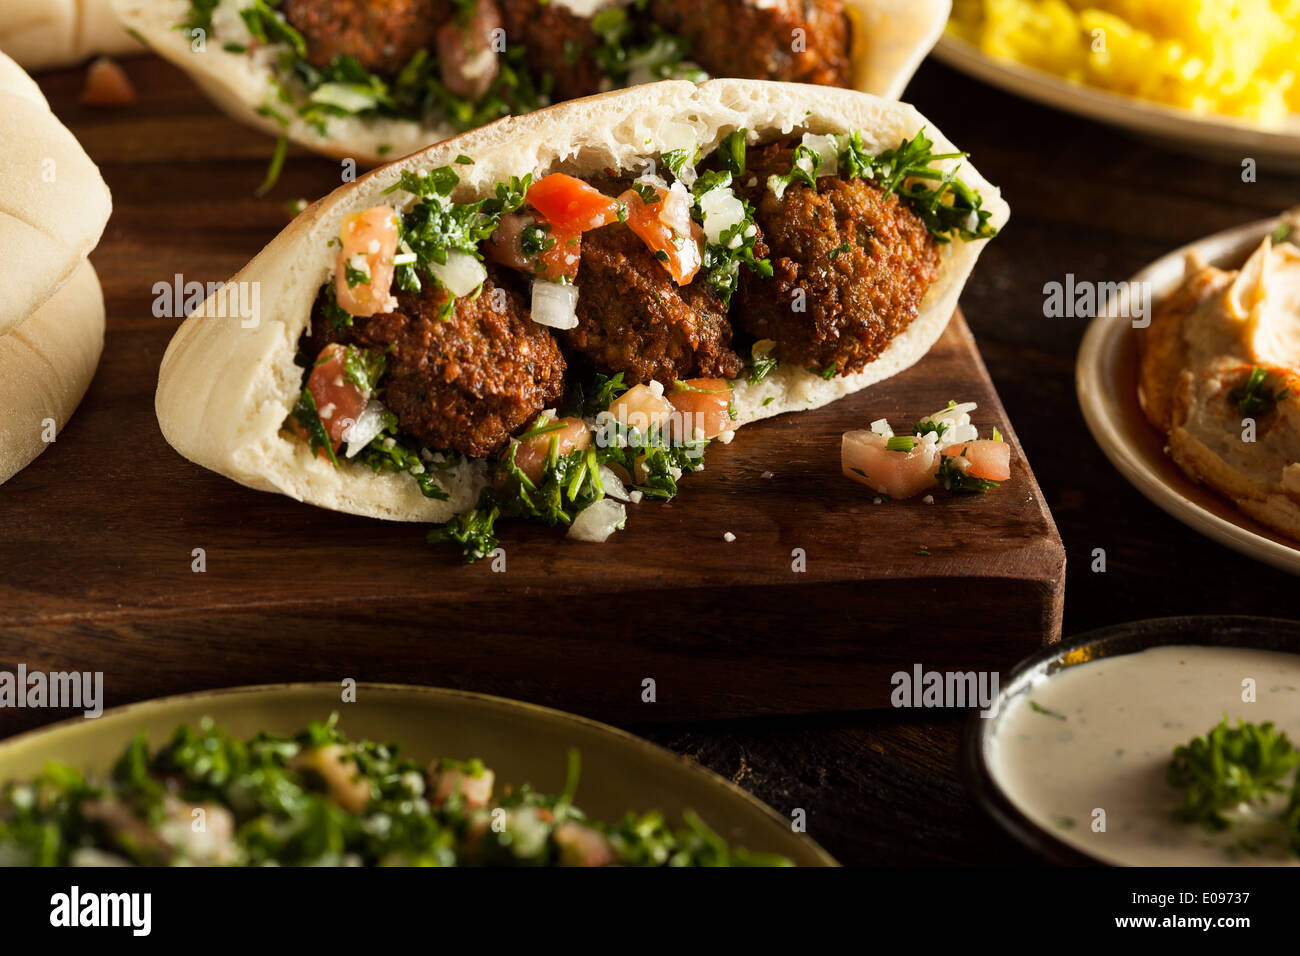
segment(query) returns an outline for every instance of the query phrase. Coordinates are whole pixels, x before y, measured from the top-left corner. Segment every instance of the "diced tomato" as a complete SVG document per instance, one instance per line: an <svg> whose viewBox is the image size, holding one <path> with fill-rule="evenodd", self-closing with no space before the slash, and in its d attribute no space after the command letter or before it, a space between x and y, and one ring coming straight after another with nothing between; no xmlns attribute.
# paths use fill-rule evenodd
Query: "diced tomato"
<svg viewBox="0 0 1300 956"><path fill-rule="evenodd" d="M299 752L292 760L290 765L293 769L309 771L324 784L328 798L349 813L358 814L365 810L373 795L370 782L360 771L357 763L342 744L331 744L315 747Z"/></svg>
<svg viewBox="0 0 1300 956"><path fill-rule="evenodd" d="M547 248L535 257L533 271L536 277L549 281L573 280L577 276L581 258L581 232L567 232L543 221L538 224L544 227L550 226L548 234L549 243Z"/></svg>
<svg viewBox="0 0 1300 956"><path fill-rule="evenodd" d="M322 350L309 376L307 386L315 403L318 414L336 452L341 445L344 434L359 417L366 407L369 397L356 385L346 378L344 363L346 348L338 343L331 343ZM317 454L324 456L324 450L320 449Z"/></svg>
<svg viewBox="0 0 1300 956"><path fill-rule="evenodd" d="M494 782L494 771L485 768L478 776L452 768L438 769L436 760L429 768L427 775L430 779L430 802L437 806L442 806L450 798L457 795L462 798L466 807L472 809L486 807L491 800Z"/></svg>
<svg viewBox="0 0 1300 956"><path fill-rule="evenodd" d="M842 471L846 477L864 484L876 491L896 499L911 497L936 484L939 461L934 445L917 442L912 451L890 451L885 438L869 430L845 432L842 437Z"/></svg>
<svg viewBox="0 0 1300 956"><path fill-rule="evenodd" d="M106 57L100 57L91 63L87 71L85 85L79 100L81 104L95 106L121 106L133 104L136 99L136 92L123 68L115 61Z"/></svg>
<svg viewBox="0 0 1300 956"><path fill-rule="evenodd" d="M395 208L389 205L381 205L344 217L340 229L341 247L336 265L335 290L338 304L351 315L359 317L371 316L379 312L391 312L397 303L391 293L395 269L393 261L399 241L399 228ZM349 271L357 281L349 285Z"/></svg>
<svg viewBox="0 0 1300 956"><path fill-rule="evenodd" d="M674 419L674 430L680 439L693 440L698 432L702 431L705 438L712 438L735 427L736 423L730 416L732 389L726 380L717 378L697 378L682 382L666 395L677 413Z"/></svg>
<svg viewBox="0 0 1300 956"><path fill-rule="evenodd" d="M600 832L584 825L570 821L566 821L555 827L552 835L558 851L560 865L574 867L599 867L613 864L616 858L609 840Z"/></svg>
<svg viewBox="0 0 1300 956"><path fill-rule="evenodd" d="M995 481L1004 481L1010 478L1010 448L1006 442L984 439L961 444L955 444L943 449L941 454L945 457L964 457L971 462L968 474L973 477Z"/></svg>
<svg viewBox="0 0 1300 956"><path fill-rule="evenodd" d="M488 259L544 280L555 282L576 279L581 259L581 234L561 231L552 224L528 215L506 214L501 220L483 248ZM527 254L524 250L524 232L534 226L542 228L545 232L545 248L541 253Z"/></svg>
<svg viewBox="0 0 1300 956"><path fill-rule="evenodd" d="M674 412L674 406L661 394L656 394L656 390L645 384L640 384L633 387L612 402L608 410L615 418L617 422L627 428L635 428L644 435L652 429L666 430Z"/></svg>
<svg viewBox="0 0 1300 956"><path fill-rule="evenodd" d="M636 190L627 190L619 198L627 207L627 225L646 245L679 285L687 285L702 266L701 235L690 215L691 202L688 194L680 190L667 190L657 186L650 186L658 195L658 201L647 204Z"/></svg>
<svg viewBox="0 0 1300 956"><path fill-rule="evenodd" d="M553 173L532 184L527 191L527 202L560 233L577 234L607 225L618 220L618 203L584 181L562 173Z"/></svg>
<svg viewBox="0 0 1300 956"><path fill-rule="evenodd" d="M436 45L443 83L452 94L478 101L489 92L499 73L498 56L492 45L496 32L501 26L501 17L495 0L475 0L467 17L464 13L447 21L437 32Z"/></svg>
<svg viewBox="0 0 1300 956"><path fill-rule="evenodd" d="M542 422L536 419L528 431L541 427L554 429L517 443L514 459L516 465L535 484L541 481L544 470L552 445L556 446L558 457L564 457L577 450L585 450L591 445L592 439L591 431L583 420L578 418L563 418Z"/></svg>

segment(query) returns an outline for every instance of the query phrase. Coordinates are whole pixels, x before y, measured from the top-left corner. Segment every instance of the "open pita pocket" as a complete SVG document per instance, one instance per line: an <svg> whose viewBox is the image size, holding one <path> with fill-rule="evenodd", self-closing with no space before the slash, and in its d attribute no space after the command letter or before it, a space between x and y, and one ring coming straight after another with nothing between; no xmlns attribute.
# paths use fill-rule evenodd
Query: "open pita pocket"
<svg viewBox="0 0 1300 956"><path fill-rule="evenodd" d="M743 129L760 142L789 135L861 132L865 149L876 155L925 130L938 153L956 151L913 107L846 90L755 81L717 80L698 85L670 81L570 102L473 131L372 172L313 204L232 279L246 304L259 289L258 313L236 306L236 296L212 296L183 323L168 348L161 369L155 407L164 437L186 458L253 488L279 492L322 507L381 518L440 522L472 506L485 479L482 462L469 462L445 474L446 502L423 497L408 474L377 473L345 460L335 467L282 427L303 391L303 369L294 362L300 339L309 327L316 296L335 271L339 225L344 215L399 200L405 193L385 193L406 171L422 172L470 157L473 164L455 166L462 178L451 198L464 202L492 194L497 182L531 173L535 179L557 170L579 176L610 169L639 171L646 157L658 155L664 141L680 142L684 128L707 153L732 131ZM924 355L944 330L985 240L942 244L938 276L920 304L920 315L861 373L826 379L802 368L783 365L754 385L742 380L734 393L739 426L783 412L815 408L904 370ZM980 193L992 227L1002 227L1010 213L998 190L963 161L960 179ZM934 168L953 168L952 159Z"/></svg>
<svg viewBox="0 0 1300 956"><path fill-rule="evenodd" d="M34 70L70 66L97 55L121 55L142 52L145 48L126 31L111 8L110 0L12 0L0 5L0 48L25 68Z"/></svg>
<svg viewBox="0 0 1300 956"><path fill-rule="evenodd" d="M185 21L190 9L190 0L112 0L122 22L141 37L151 49L189 73L209 98L231 117L274 136L286 135L292 142L336 158L352 158L368 166L405 155L456 134L456 128L438 120L422 122L342 116L330 118L325 132L297 114L302 102L286 103L278 98L282 87L273 75L276 47L264 47L252 54L224 49L222 36L205 37L200 53L190 32L176 27ZM941 36L951 7L950 0L846 0L845 6L852 26L851 75L854 89L891 99L898 98L923 59ZM223 0L224 11L213 21L213 33L217 35L223 22L238 30L238 17L231 13L241 0Z"/></svg>

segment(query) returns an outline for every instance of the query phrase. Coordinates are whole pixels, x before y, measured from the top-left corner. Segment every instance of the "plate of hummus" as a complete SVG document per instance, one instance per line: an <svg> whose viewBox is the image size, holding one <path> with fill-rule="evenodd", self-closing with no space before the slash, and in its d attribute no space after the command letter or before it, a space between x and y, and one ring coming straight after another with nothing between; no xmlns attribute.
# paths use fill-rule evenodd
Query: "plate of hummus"
<svg viewBox="0 0 1300 956"><path fill-rule="evenodd" d="M1300 244L1300 210L1217 234L1170 253L1136 274L1086 331L1076 363L1076 392L1091 432L1112 463L1149 499L1185 524L1240 552L1281 569L1300 574ZM1154 304L1145 317L1135 319L1126 298L1137 292Z"/></svg>

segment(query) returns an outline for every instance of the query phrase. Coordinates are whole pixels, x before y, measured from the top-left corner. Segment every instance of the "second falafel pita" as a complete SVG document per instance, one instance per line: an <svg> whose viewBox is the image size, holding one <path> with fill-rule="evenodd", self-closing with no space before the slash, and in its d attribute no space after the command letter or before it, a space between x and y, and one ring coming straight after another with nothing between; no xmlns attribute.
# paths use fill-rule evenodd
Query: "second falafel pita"
<svg viewBox="0 0 1300 956"><path fill-rule="evenodd" d="M162 362L155 409L167 440L187 458L244 484L332 509L380 518L435 522L473 558L494 548L493 527L500 516L529 517L568 527L571 537L600 541L625 520L625 502L672 498L682 475L700 466L710 440L729 441L744 425L773 415L818 407L907 369L939 338L982 247L1010 215L1002 196L913 107L850 91L756 81L716 80L699 85L670 81L567 103L469 132L373 172L316 202L180 327Z"/></svg>

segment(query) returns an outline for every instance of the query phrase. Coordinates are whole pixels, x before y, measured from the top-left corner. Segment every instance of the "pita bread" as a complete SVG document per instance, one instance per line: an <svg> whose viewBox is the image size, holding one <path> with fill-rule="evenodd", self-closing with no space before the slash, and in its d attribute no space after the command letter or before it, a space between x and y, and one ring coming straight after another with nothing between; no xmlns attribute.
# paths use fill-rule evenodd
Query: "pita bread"
<svg viewBox="0 0 1300 956"><path fill-rule="evenodd" d="M35 70L73 65L96 55L121 55L143 51L144 47L125 30L112 10L110 0L12 0L0 6L0 48L25 68Z"/></svg>
<svg viewBox="0 0 1300 956"><path fill-rule="evenodd" d="M0 149L0 259L0 284L7 292L0 300L0 336L26 319L72 275L99 240L111 210L111 196L96 167L73 136L54 116L36 84L9 58L0 53Z"/></svg>
<svg viewBox="0 0 1300 956"><path fill-rule="evenodd" d="M45 450L52 434L56 436L72 415L93 377L103 347L105 312L100 285L91 263L83 261L68 282L21 325L0 337L0 471L0 484L9 479Z"/></svg>
<svg viewBox="0 0 1300 956"><path fill-rule="evenodd" d="M122 22L141 36L155 52L187 71L213 102L231 117L276 137L286 132L292 142L339 159L350 158L369 166L402 156L456 134L447 124L340 117L331 119L326 137L277 100L268 55L251 56L225 51L220 42L205 42L203 52L194 52L190 34L176 28L189 11L189 0L112 0ZM951 6L950 0L845 0L854 28L852 79L857 90L891 99L898 98L918 66L941 35ZM291 116L288 127L257 110L265 104Z"/></svg>
<svg viewBox="0 0 1300 956"><path fill-rule="evenodd" d="M360 466L336 468L313 455L304 442L282 435L280 427L301 393L302 372L293 359L319 290L332 273L336 251L329 245L344 214L395 200L383 191L398 181L403 170L419 171L451 164L463 153L475 162L456 168L463 178L452 197L463 202L493 191L496 182L529 173L537 177L558 170L581 176L609 168L635 169L667 140L680 143L683 122L706 151L735 129L745 128L765 140L799 132L834 133L861 130L866 148L876 154L925 129L940 153L956 149L912 107L847 90L743 80L714 80L700 85L671 81L569 102L522 117L508 118L437 145L359 178L309 207L232 280L248 295L259 290L257 315L214 296L186 320L171 342L162 364L155 409L165 438L185 457L253 488L280 492L315 505L363 515L400 520L441 521L472 506L483 479L482 466L471 465L450 474L450 502L425 499L407 475L375 474ZM740 383L734 396L742 424L785 412L818 407L907 368L925 354L944 329L985 241L944 245L939 275L922 302L920 316L871 364L858 374L827 380L798 367L780 367L756 386ZM962 164L961 178L981 193L993 225L1002 227L1010 213L999 192L968 164Z"/></svg>

